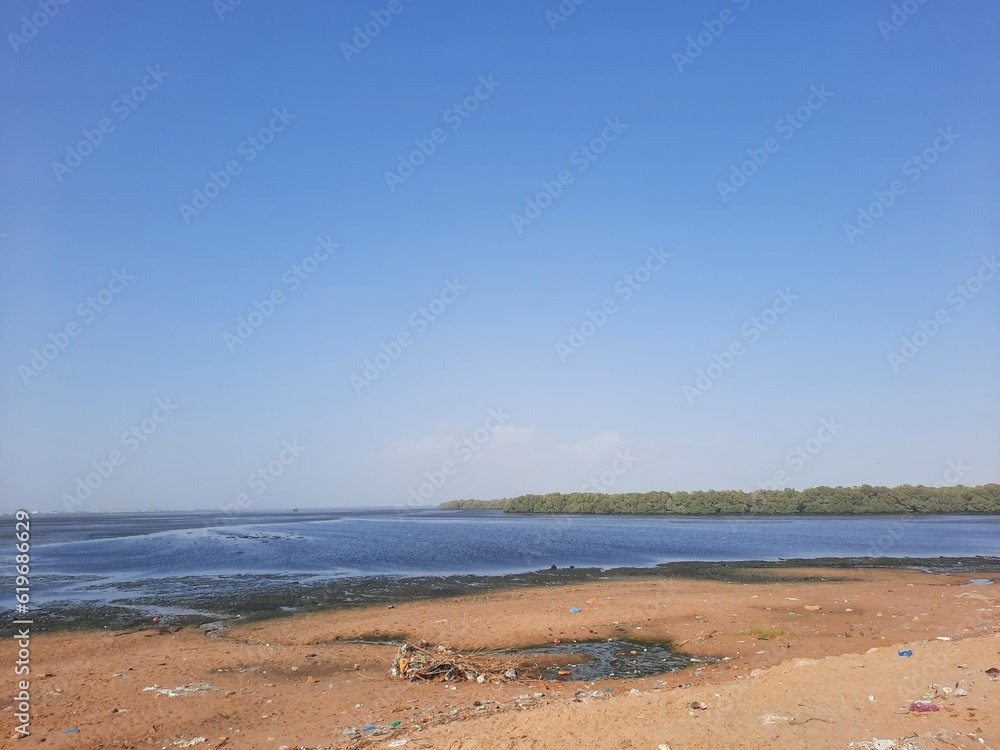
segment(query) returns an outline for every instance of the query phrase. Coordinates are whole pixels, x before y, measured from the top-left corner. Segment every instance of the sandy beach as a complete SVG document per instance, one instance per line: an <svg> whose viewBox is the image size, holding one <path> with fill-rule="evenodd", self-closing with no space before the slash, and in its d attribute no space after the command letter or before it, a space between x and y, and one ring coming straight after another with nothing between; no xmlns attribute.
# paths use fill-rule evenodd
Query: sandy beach
<svg viewBox="0 0 1000 750"><path fill-rule="evenodd" d="M903 570L774 569L760 583L648 579L490 591L479 595L321 612L236 624L208 635L202 628L166 624L130 633L110 630L39 635L31 639L31 737L16 739L11 690L4 694L4 746L70 748L341 748L398 747L455 750L514 748L686 748L1000 747L1000 677L989 669L1000 667L1000 607L996 585L970 585L977 573L945 574ZM593 681L519 680L414 683L388 674L397 646L366 641L404 638L468 649L515 649L573 640L626 639L642 642L672 641L678 651L711 661L660 676ZM17 648L9 638L0 647L3 663L14 663ZM902 711L924 697L937 711Z"/></svg>

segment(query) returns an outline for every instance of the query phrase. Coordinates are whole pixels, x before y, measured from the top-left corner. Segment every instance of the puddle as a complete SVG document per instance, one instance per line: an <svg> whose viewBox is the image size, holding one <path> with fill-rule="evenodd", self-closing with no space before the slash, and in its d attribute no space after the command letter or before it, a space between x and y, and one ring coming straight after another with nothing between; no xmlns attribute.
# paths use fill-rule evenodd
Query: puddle
<svg viewBox="0 0 1000 750"><path fill-rule="evenodd" d="M611 641L572 643L526 649L515 652L531 659L538 666L526 668L529 674L543 679L576 680L618 679L651 676L682 670L696 664L710 663L717 660L676 653L663 645L617 640ZM559 675L560 670L570 674Z"/></svg>
<svg viewBox="0 0 1000 750"><path fill-rule="evenodd" d="M994 580L987 578L970 578L967 583L962 585L975 586L991 585L995 583Z"/></svg>
<svg viewBox="0 0 1000 750"><path fill-rule="evenodd" d="M506 655L525 658L516 668L519 676L534 679L569 681L583 681L605 679L620 679L653 676L679 671L692 666L715 663L720 660L710 657L699 657L673 652L666 645L622 640L568 643L502 651ZM371 636L365 638L328 641L324 643L349 643L388 646L402 646L404 641L390 634L383 639ZM570 674L559 674L560 670Z"/></svg>

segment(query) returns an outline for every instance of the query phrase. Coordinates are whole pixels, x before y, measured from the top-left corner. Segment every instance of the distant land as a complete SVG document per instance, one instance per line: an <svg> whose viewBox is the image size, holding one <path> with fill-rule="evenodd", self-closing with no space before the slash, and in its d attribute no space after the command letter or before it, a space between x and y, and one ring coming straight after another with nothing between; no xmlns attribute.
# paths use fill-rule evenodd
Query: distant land
<svg viewBox="0 0 1000 750"><path fill-rule="evenodd" d="M437 507L447 510L501 510L508 513L621 514L769 515L823 514L838 515L867 514L946 514L951 513L1000 514L1000 484L992 483L973 487L959 485L935 487L904 485L893 487L863 485L855 487L817 487L800 490L760 490L749 492L737 490L677 492L654 491L642 493L555 493L488 500L458 500L442 503Z"/></svg>

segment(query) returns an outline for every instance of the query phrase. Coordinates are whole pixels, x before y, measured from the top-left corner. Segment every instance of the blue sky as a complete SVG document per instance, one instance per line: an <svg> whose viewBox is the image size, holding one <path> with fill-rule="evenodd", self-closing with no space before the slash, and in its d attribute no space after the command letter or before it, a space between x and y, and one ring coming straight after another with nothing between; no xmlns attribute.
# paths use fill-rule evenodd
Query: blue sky
<svg viewBox="0 0 1000 750"><path fill-rule="evenodd" d="M1000 68L992 39L1000 9L988 2L786 4L747 0L675 4L386 2L157 2L134 5L18 2L3 11L0 217L3 354L0 507L60 510L391 505L581 489L623 491L873 484L985 483L1000 480L1000 282L997 275Z"/></svg>

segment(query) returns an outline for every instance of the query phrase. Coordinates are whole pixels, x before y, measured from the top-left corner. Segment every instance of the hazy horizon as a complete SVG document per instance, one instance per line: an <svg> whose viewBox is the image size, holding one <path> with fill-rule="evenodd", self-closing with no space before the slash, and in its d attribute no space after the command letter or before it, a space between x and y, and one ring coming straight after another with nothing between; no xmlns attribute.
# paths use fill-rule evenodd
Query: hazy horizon
<svg viewBox="0 0 1000 750"><path fill-rule="evenodd" d="M679 6L643 2L625 8L591 1L475 5L382 0L344 4L154 3L123 9L69 2L49 16L36 1L18 0L0 13L0 78L6 91L0 147L0 282L4 376L0 390L0 510L105 510L434 506L447 500L581 491L624 492L874 485L988 484L1000 481L1000 184L1000 67L991 33L1000 19L996 3L849 2L789 7L742 0Z"/></svg>

